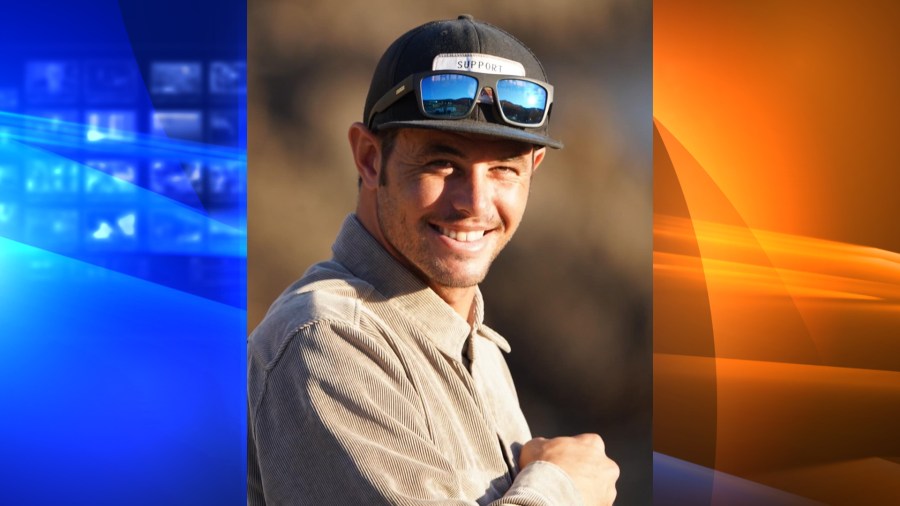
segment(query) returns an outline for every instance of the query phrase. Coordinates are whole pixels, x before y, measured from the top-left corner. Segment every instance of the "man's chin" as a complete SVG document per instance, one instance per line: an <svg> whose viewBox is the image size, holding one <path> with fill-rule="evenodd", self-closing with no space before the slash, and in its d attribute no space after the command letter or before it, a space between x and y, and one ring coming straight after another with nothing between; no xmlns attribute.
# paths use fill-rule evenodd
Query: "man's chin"
<svg viewBox="0 0 900 506"><path fill-rule="evenodd" d="M444 287L457 289L474 287L483 281L486 276L486 270L470 272L467 273L456 270L451 272L445 271L438 273L430 278L436 284Z"/></svg>

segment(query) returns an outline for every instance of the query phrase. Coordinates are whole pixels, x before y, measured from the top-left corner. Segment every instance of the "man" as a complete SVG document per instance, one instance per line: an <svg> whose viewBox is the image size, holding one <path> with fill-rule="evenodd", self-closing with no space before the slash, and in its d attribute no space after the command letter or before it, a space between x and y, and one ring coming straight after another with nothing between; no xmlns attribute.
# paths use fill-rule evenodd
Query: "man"
<svg viewBox="0 0 900 506"><path fill-rule="evenodd" d="M406 33L390 46L375 69L362 120L350 126L349 139L360 182L356 213L347 217L334 245L332 260L314 265L276 301L249 340L248 396L249 410L249 504L374 505L378 504L607 505L614 500L618 467L606 457L600 436L587 434L570 438L532 439L502 354L510 348L503 338L483 324L483 302L478 287L495 257L512 237L523 216L533 176L549 148L563 147L549 136L548 121L554 94L540 63L524 44L496 27L462 16L455 20L428 23Z"/></svg>

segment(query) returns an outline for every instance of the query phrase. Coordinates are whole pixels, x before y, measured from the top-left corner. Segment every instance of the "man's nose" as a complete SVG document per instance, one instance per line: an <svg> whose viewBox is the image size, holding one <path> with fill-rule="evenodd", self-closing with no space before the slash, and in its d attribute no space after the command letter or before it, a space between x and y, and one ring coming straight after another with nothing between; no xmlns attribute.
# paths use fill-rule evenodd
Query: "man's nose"
<svg viewBox="0 0 900 506"><path fill-rule="evenodd" d="M468 215L475 216L481 215L488 208L491 197L491 188L487 170L477 167L468 171L461 177L457 181L453 193L453 204L456 209Z"/></svg>

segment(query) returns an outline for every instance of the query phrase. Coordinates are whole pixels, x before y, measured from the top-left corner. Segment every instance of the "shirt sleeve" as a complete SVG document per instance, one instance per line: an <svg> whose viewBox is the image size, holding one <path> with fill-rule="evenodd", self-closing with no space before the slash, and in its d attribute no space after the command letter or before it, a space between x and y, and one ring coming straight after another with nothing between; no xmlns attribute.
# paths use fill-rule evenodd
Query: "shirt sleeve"
<svg viewBox="0 0 900 506"><path fill-rule="evenodd" d="M290 505L478 505L478 498L464 497L457 473L433 442L428 421L414 384L396 353L384 339L340 322L318 321L296 330L269 363L262 363L251 348L248 376L248 505ZM576 506L584 503L570 478L556 465L537 461L520 472L505 495L489 506Z"/></svg>

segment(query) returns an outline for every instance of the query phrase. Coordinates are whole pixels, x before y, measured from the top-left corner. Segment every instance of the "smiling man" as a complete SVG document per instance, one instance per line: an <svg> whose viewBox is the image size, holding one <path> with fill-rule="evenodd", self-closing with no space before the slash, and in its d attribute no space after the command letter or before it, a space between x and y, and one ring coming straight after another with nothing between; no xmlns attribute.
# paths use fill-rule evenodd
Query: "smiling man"
<svg viewBox="0 0 900 506"><path fill-rule="evenodd" d="M525 212L530 186L548 148L563 146L548 135L553 92L539 61L519 40L497 28L462 15L456 20L431 22L404 34L388 48L374 72L362 122L351 125L348 137L361 184L356 212L348 216L334 244L332 260L314 265L276 301L249 340L248 377L249 428L248 504L379 505L609 505L614 499L618 468L605 454L601 438L594 434L547 439L531 437L502 353L510 351L508 341L483 324L483 301L478 287L494 259L513 236Z"/></svg>

